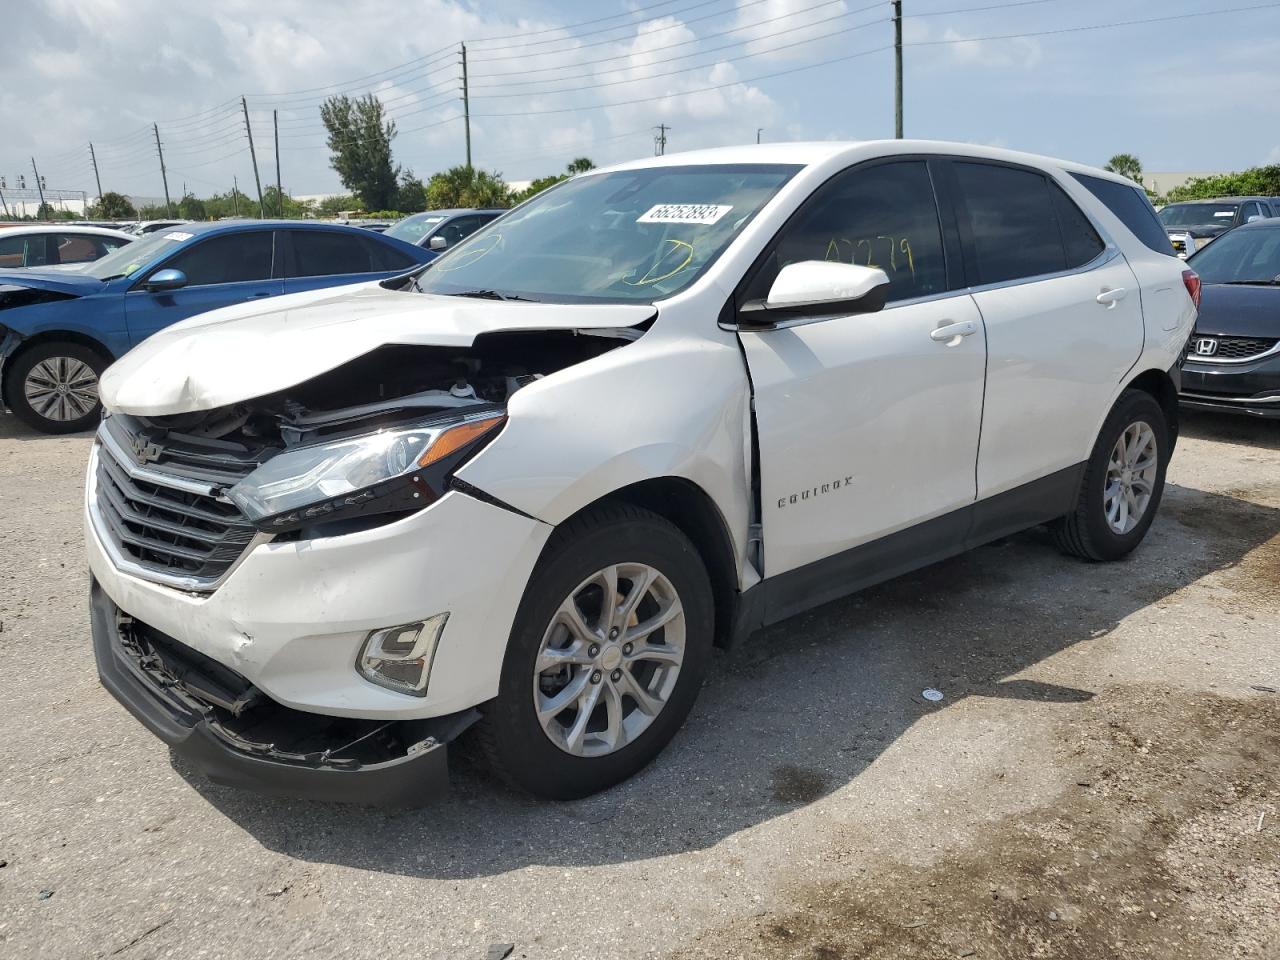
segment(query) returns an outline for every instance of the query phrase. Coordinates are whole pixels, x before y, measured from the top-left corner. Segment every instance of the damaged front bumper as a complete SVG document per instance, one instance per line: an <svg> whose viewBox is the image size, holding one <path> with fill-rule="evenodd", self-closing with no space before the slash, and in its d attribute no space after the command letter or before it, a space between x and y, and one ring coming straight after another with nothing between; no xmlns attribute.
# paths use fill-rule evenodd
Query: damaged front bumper
<svg viewBox="0 0 1280 960"><path fill-rule="evenodd" d="M92 631L96 661L102 685L143 724L208 779L216 783L269 794L387 806L417 805L435 798L447 789L447 744L479 718L476 710L422 720L358 720L321 716L291 709L272 701L235 672L123 614L94 579L90 596Z"/></svg>

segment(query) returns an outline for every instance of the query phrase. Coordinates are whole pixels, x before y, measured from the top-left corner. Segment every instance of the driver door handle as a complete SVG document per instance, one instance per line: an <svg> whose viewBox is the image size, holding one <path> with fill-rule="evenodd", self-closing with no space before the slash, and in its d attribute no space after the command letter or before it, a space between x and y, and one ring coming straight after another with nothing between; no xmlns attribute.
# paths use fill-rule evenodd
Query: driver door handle
<svg viewBox="0 0 1280 960"><path fill-rule="evenodd" d="M1096 296L1096 301L1100 304L1105 306L1109 309L1113 308L1115 304L1124 299L1127 295L1127 289L1123 288L1105 288Z"/></svg>
<svg viewBox="0 0 1280 960"><path fill-rule="evenodd" d="M929 335L931 339L937 342L952 343L959 343L959 338L969 336L977 332L977 322L970 320L957 322L951 321L942 321L938 327L931 331Z"/></svg>

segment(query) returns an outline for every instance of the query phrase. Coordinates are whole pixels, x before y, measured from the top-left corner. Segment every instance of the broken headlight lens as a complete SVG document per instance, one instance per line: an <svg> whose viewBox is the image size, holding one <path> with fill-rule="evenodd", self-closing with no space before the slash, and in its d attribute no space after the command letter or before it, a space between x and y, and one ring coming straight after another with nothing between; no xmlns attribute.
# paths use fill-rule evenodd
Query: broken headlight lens
<svg viewBox="0 0 1280 960"><path fill-rule="evenodd" d="M275 456L230 489L227 495L253 522L332 501L431 466L500 426L506 418L500 413L489 414L436 425L381 430L376 433L293 449Z"/></svg>

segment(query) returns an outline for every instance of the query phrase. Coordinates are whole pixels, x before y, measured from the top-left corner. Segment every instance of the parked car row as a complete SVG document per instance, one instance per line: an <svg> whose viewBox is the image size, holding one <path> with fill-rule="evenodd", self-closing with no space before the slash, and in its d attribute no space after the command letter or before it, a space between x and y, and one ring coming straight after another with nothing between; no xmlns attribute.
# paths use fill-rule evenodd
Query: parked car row
<svg viewBox="0 0 1280 960"><path fill-rule="evenodd" d="M1159 217L1166 228L1176 255L1184 260L1232 228L1248 223L1280 216L1280 198L1266 197L1229 197L1216 199L1177 202L1165 205L1159 212Z"/></svg>
<svg viewBox="0 0 1280 960"><path fill-rule="evenodd" d="M91 427L99 417L98 381L111 362L157 331L187 317L232 304L254 302L276 295L392 276L431 259L427 251L368 230L300 221L230 221L218 223L185 223L135 239L122 236L115 250L72 271L56 272L47 269L0 272L0 392L7 407L27 424L48 433L73 432ZM22 238L6 230L0 242L46 243L51 252L62 233Z"/></svg>
<svg viewBox="0 0 1280 960"><path fill-rule="evenodd" d="M767 145L659 157L592 172L558 184L458 241L422 268L390 279L228 307L159 330L102 374L103 419L93 451L85 502L94 646L102 682L145 725L213 780L267 791L365 802L418 803L446 784L448 745L466 730L502 777L542 797L578 797L613 785L653 760L679 728L701 688L713 648L839 596L1042 522L1067 554L1103 562L1136 549L1155 516L1178 431L1177 387L1201 289L1196 274L1176 257L1148 199L1132 182L1095 168L975 145L890 141ZM122 286L163 286L173 262L159 258ZM307 231L274 225L286 253L285 278ZM445 222L407 224L425 258Z"/></svg>

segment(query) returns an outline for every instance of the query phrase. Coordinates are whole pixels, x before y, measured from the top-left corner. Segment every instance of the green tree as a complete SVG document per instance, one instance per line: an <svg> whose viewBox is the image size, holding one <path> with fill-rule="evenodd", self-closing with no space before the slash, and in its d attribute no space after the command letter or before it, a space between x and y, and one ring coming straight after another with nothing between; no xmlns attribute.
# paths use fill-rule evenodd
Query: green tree
<svg viewBox="0 0 1280 960"><path fill-rule="evenodd" d="M589 158L583 157L572 160L567 166L567 173L571 176L586 172L595 169L595 164Z"/></svg>
<svg viewBox="0 0 1280 960"><path fill-rule="evenodd" d="M427 209L427 193L425 184L410 172L405 172L401 176L396 198L395 209L404 214L416 213Z"/></svg>
<svg viewBox="0 0 1280 960"><path fill-rule="evenodd" d="M459 165L432 176L426 186L427 200L429 209L438 209L458 207L508 207L511 203L511 193L500 172L488 172L463 165Z"/></svg>
<svg viewBox="0 0 1280 960"><path fill-rule="evenodd" d="M129 220L137 218L137 211L128 197L117 192L107 191L98 198L98 203L91 208L90 216L96 219L115 220Z"/></svg>
<svg viewBox="0 0 1280 960"><path fill-rule="evenodd" d="M35 219L39 221L50 221L69 220L76 219L76 215L70 211L56 208L46 202L42 202L38 207Z"/></svg>
<svg viewBox="0 0 1280 960"><path fill-rule="evenodd" d="M323 217L336 217L340 212L362 208L360 202L355 196L347 195L338 195L324 198L316 205L316 214Z"/></svg>
<svg viewBox="0 0 1280 960"><path fill-rule="evenodd" d="M1124 176L1139 184L1142 184L1142 164L1134 154L1122 153L1113 156L1103 168L1107 170Z"/></svg>
<svg viewBox="0 0 1280 960"><path fill-rule="evenodd" d="M396 133L395 122L384 119L384 106L373 94L354 99L344 95L331 97L321 106L321 118L328 132L327 142L331 153L330 162L344 186L358 196L366 209L388 209L394 205L398 188L397 171L392 162L391 143Z"/></svg>
<svg viewBox="0 0 1280 960"><path fill-rule="evenodd" d="M205 202L188 193L181 198L177 205L179 217L189 220L205 220L209 216Z"/></svg>
<svg viewBox="0 0 1280 960"><path fill-rule="evenodd" d="M1166 199L1170 202L1226 196L1247 196L1251 195L1270 196L1280 195L1280 163L1246 169L1242 172L1210 177L1193 178L1183 185L1170 190Z"/></svg>
<svg viewBox="0 0 1280 960"><path fill-rule="evenodd" d="M267 217L282 217L286 219L300 219L314 212L314 204L309 201L298 201L285 192L282 196L273 184L264 188L264 201Z"/></svg>
<svg viewBox="0 0 1280 960"><path fill-rule="evenodd" d="M168 219L172 217L172 211L163 204L146 204L138 207L138 216L140 220L145 220Z"/></svg>

